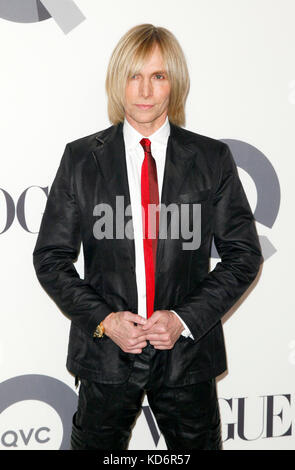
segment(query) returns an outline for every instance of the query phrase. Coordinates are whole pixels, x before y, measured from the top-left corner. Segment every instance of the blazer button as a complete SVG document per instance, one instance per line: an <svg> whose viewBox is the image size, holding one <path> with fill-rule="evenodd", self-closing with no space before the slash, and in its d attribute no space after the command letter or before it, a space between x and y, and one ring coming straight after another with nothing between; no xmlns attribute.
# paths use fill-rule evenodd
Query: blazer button
<svg viewBox="0 0 295 470"><path fill-rule="evenodd" d="M130 267L132 273L135 273L135 269L133 265Z"/></svg>

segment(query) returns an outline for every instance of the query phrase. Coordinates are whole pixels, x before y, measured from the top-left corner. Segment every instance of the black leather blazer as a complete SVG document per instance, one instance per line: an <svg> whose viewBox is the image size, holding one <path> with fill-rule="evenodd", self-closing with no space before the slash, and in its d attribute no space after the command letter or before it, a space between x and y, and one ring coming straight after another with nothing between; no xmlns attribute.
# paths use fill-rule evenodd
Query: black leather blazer
<svg viewBox="0 0 295 470"><path fill-rule="evenodd" d="M229 147L224 142L191 132L170 123L171 131L168 142L161 199L162 204L199 203L201 207L201 243L198 249L184 250L182 243L188 241L180 236L177 240L170 237L159 239L157 248L154 310L174 309L186 323L194 336L194 340L180 336L172 350L157 350L162 356L163 373L168 387L195 383L220 375L227 367L221 318L247 289L257 275L262 258L253 216L244 191ZM94 342L93 333L96 327L110 312L126 309L138 314L134 240L129 235L124 238L97 239L92 230L98 217L92 214L98 203L107 203L115 209L116 195L124 196L125 209L130 202L122 123L105 130L76 140L67 144L50 191L33 255L35 271L41 285L71 322L67 364L68 370L82 378L107 383L122 383L128 379L136 355L123 352L108 336ZM81 242L84 256L84 279L80 278L73 264L79 253ZM209 272L212 237L221 259L213 270ZM132 220L132 215L125 215L126 224Z"/></svg>

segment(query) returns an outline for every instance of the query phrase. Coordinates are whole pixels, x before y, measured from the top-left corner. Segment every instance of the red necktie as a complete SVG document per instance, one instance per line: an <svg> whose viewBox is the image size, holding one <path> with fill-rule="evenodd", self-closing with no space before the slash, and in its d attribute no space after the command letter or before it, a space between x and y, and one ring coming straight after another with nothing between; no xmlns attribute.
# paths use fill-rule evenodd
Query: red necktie
<svg viewBox="0 0 295 470"><path fill-rule="evenodd" d="M157 243L159 230L159 211L150 211L150 217L148 209L150 203L151 204L159 205L159 194L158 187L156 163L151 153L151 143L149 139L143 138L140 142L144 150L144 159L141 171L141 198L143 222L143 239L145 264L146 282L146 293L147 319L151 316L154 310L155 282L156 256Z"/></svg>

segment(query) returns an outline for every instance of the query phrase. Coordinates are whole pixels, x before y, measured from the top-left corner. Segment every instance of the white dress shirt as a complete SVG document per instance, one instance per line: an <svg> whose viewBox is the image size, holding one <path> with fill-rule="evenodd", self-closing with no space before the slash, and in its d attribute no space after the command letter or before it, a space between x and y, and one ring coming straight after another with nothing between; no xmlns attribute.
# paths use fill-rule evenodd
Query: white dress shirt
<svg viewBox="0 0 295 470"><path fill-rule="evenodd" d="M141 200L141 169L144 158L144 150L140 143L141 139L146 136L141 135L125 118L123 128L123 132L125 147L127 169L132 215L134 233L135 251L135 271L137 284L138 298L138 314L146 318L146 286L142 223ZM156 162L159 193L159 202L161 202L161 195L165 164L167 143L170 132L170 124L167 116L165 123L154 133L148 137L151 142L151 152ZM185 329L181 334L186 337L189 336L194 339L190 331L185 323L174 310L173 312L178 316Z"/></svg>

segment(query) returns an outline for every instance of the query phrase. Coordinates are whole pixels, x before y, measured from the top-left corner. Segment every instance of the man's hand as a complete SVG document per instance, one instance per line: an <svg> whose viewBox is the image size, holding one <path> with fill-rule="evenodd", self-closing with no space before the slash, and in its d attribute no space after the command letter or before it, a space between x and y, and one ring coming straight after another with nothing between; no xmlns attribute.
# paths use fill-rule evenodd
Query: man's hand
<svg viewBox="0 0 295 470"><path fill-rule="evenodd" d="M105 329L105 334L111 338L124 352L138 354L142 352L142 348L147 345L146 338L146 333L142 331L142 327L146 322L147 320L140 316L129 311L119 311L110 313L103 321L103 325ZM137 323L137 326L134 324Z"/></svg>
<svg viewBox="0 0 295 470"><path fill-rule="evenodd" d="M146 334L146 338L156 349L160 349L164 350L173 348L175 343L178 339L181 333L184 329L183 325L177 316L172 312L168 310L156 310L152 315L141 328L142 332Z"/></svg>

